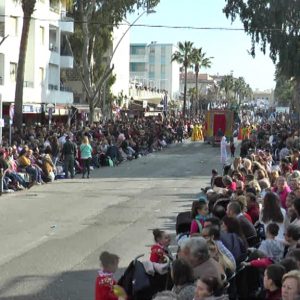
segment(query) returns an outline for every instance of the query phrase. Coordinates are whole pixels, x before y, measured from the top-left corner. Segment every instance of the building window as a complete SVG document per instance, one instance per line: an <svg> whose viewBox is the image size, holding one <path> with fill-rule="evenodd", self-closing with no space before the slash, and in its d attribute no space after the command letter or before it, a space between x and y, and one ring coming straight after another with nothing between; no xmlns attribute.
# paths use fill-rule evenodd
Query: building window
<svg viewBox="0 0 300 300"><path fill-rule="evenodd" d="M18 18L16 17L10 17L9 24L10 35L13 36L17 36L18 34Z"/></svg>
<svg viewBox="0 0 300 300"><path fill-rule="evenodd" d="M143 46L131 46L130 49L130 54L133 55L144 55L146 54L145 49L145 47Z"/></svg>
<svg viewBox="0 0 300 300"><path fill-rule="evenodd" d="M161 48L161 56L164 57L166 56L166 48L167 47L163 46Z"/></svg>
<svg viewBox="0 0 300 300"><path fill-rule="evenodd" d="M139 63L134 62L130 63L130 72L145 72L146 68L145 67L145 63Z"/></svg>
<svg viewBox="0 0 300 300"><path fill-rule="evenodd" d="M40 25L39 33L40 37L40 41L41 45L44 45L45 43L45 28L41 26Z"/></svg>
<svg viewBox="0 0 300 300"><path fill-rule="evenodd" d="M15 82L16 80L17 67L17 63L10 63L10 78L12 82Z"/></svg>
<svg viewBox="0 0 300 300"><path fill-rule="evenodd" d="M39 77L40 85L42 86L43 85L44 77L44 68L40 67L39 70Z"/></svg>
<svg viewBox="0 0 300 300"><path fill-rule="evenodd" d="M161 77L164 78L165 78L166 68L166 67L163 63L161 66Z"/></svg>

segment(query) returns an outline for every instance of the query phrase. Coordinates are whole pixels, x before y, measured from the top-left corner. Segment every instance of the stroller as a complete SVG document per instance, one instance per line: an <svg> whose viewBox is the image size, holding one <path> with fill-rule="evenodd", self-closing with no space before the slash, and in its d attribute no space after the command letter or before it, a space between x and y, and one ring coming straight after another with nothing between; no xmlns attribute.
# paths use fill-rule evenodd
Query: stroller
<svg viewBox="0 0 300 300"><path fill-rule="evenodd" d="M145 255L140 255L133 260L129 265L122 276L117 283L124 288L128 297L128 300L151 300L155 294L159 292L164 290L171 289L172 285L170 278L170 273L169 268L165 269L165 273L163 274L156 272L150 275L149 272L146 272L144 265L139 259ZM152 263L149 261L148 265Z"/></svg>

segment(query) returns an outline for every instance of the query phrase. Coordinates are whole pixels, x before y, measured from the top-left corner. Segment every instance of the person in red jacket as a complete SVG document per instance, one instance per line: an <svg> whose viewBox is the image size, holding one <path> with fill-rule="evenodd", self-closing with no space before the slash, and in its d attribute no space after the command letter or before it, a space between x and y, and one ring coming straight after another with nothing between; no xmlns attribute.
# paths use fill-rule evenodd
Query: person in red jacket
<svg viewBox="0 0 300 300"><path fill-rule="evenodd" d="M95 286L95 300L115 300L126 299L125 293L122 288L118 286L116 281L114 280L113 275L118 269L119 257L106 251L101 253L99 259L102 265L102 269L98 271L98 275L96 279Z"/></svg>
<svg viewBox="0 0 300 300"><path fill-rule="evenodd" d="M168 234L164 231L158 229L154 229L153 232L154 239L156 243L156 244L151 247L150 261L152 262L159 263L165 263L166 261L166 256L169 256L168 249L168 247L170 243L170 239Z"/></svg>
<svg viewBox="0 0 300 300"><path fill-rule="evenodd" d="M247 193L246 196L247 206L247 210L248 216L249 214L252 220L253 225L254 224L258 221L259 217L260 209L259 210L259 205L257 202L256 195L252 193Z"/></svg>

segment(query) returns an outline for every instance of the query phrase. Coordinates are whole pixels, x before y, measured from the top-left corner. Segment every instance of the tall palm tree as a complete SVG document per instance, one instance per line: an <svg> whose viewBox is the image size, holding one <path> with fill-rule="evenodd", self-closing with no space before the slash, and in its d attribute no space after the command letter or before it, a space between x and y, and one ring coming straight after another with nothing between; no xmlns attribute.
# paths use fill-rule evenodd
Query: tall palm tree
<svg viewBox="0 0 300 300"><path fill-rule="evenodd" d="M31 17L34 11L36 0L22 0L21 2L23 13L23 22L21 38L19 50L19 55L17 69L16 79L15 100L15 115L14 113L15 123L16 127L20 130L22 129L23 117L23 88L24 82L25 64L27 49Z"/></svg>
<svg viewBox="0 0 300 300"><path fill-rule="evenodd" d="M196 78L196 102L198 99L198 82L199 72L201 68L210 68L211 66L211 59L213 59L213 57L205 57L207 53L203 52L201 47L199 48L193 48L192 55L192 64L193 62Z"/></svg>
<svg viewBox="0 0 300 300"><path fill-rule="evenodd" d="M171 61L175 61L183 65L184 71L185 72L184 79L184 94L183 113L183 117L185 120L186 116L186 106L187 86L187 74L188 68L192 67L193 47L193 43L189 41L185 41L184 43L180 42L178 44L178 48L179 50L173 53Z"/></svg>
<svg viewBox="0 0 300 300"><path fill-rule="evenodd" d="M230 93L232 92L234 85L234 79L232 75L227 75L223 77L220 83L220 88L224 90L225 92L226 100L229 101L230 99Z"/></svg>
<svg viewBox="0 0 300 300"><path fill-rule="evenodd" d="M239 77L238 79L234 80L234 84L233 88L237 102L238 103L240 104L241 101L245 92L246 84L246 83L243 77Z"/></svg>

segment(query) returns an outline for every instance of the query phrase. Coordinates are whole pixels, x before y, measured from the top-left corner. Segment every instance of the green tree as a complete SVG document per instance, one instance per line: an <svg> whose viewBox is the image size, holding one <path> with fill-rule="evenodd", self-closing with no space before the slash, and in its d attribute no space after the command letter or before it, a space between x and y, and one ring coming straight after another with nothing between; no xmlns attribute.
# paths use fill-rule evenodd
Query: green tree
<svg viewBox="0 0 300 300"><path fill-rule="evenodd" d="M233 90L234 86L234 79L232 75L225 75L222 79L220 83L220 89L223 90L224 90L226 99L228 101L232 100L231 99L231 94Z"/></svg>
<svg viewBox="0 0 300 300"><path fill-rule="evenodd" d="M14 123L16 127L20 130L22 130L23 118L23 89L24 81L25 65L27 49L28 42L28 38L31 18L35 8L36 0L22 0L21 2L23 13L23 22L21 38L19 50L19 55L17 69L16 78L15 101L15 106Z"/></svg>
<svg viewBox="0 0 300 300"><path fill-rule="evenodd" d="M269 45L269 54L273 62L277 64L281 74L289 78L293 77L295 81L294 95L293 100L297 111L300 112L300 22L300 0L292 0L288 1L284 0L265 0L261 1L257 0L246 1L240 0L226 0L227 3L223 10L227 17L232 19L232 23L239 16L244 26L245 32L251 36L251 49L250 53L255 57L256 48L256 44L260 44L260 48L265 54Z"/></svg>
<svg viewBox="0 0 300 300"><path fill-rule="evenodd" d="M192 67L193 53L193 43L189 41L185 41L184 43L180 42L178 44L178 51L174 52L172 56L172 61L175 61L182 65L183 65L184 71L184 94L183 113L183 117L185 120L186 116L186 106L187 86L187 74L188 68Z"/></svg>
<svg viewBox="0 0 300 300"><path fill-rule="evenodd" d="M195 73L196 77L196 95L195 100L198 101L198 81L199 73L201 68L210 68L211 66L211 59L213 59L213 57L206 57L206 53L202 51L202 48L193 48L192 53L192 63L194 66Z"/></svg>
<svg viewBox="0 0 300 300"><path fill-rule="evenodd" d="M128 13L132 12L136 9L149 10L156 6L160 0L85 0L87 1L74 0L74 7L72 15L75 19L82 21L75 23L75 33L68 43L69 47L73 54L76 69L84 88L86 101L88 102L90 110L89 121L93 124L95 107L106 104L110 105L107 101L108 98L106 90L113 72L113 66L111 66L111 59L113 54L108 54L112 46L112 36L113 28L122 22Z"/></svg>
<svg viewBox="0 0 300 300"><path fill-rule="evenodd" d="M295 83L294 80L287 78L277 72L276 73L276 85L274 93L275 98L277 103L282 106L290 106L292 102L293 98L293 94L294 88Z"/></svg>
<svg viewBox="0 0 300 300"><path fill-rule="evenodd" d="M246 83L243 77L238 77L240 78L234 79L233 88L233 90L235 95L235 99L239 105L245 93L246 85Z"/></svg>

